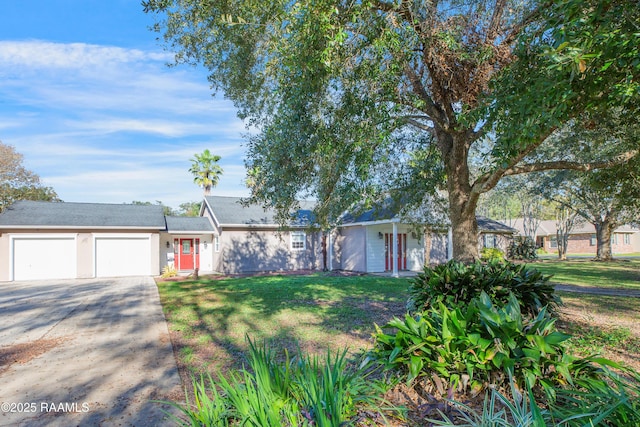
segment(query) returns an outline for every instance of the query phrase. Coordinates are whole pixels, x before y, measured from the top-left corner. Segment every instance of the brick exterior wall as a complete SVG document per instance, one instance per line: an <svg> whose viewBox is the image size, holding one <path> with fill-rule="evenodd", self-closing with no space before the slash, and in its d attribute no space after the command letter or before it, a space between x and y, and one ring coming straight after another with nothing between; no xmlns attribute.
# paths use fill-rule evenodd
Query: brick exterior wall
<svg viewBox="0 0 640 427"><path fill-rule="evenodd" d="M569 254L574 254L578 253L583 254L596 254L595 234L576 234L569 237L567 252ZM631 253L634 252L633 240L630 234L624 233L614 233L612 236L612 253L617 254ZM552 253L557 251L557 247L551 247L551 236L544 236L543 239L545 251ZM625 244L625 234L629 236ZM593 235L593 245L590 243Z"/></svg>

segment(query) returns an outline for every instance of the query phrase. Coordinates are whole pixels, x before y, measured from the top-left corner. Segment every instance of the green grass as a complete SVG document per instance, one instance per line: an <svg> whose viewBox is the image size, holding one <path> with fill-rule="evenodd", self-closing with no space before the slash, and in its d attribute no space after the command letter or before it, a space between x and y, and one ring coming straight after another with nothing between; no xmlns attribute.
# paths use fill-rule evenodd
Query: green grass
<svg viewBox="0 0 640 427"><path fill-rule="evenodd" d="M532 267L537 269L545 274L553 275L552 282L557 283L582 286L635 289L640 289L640 260L623 260L607 262L596 262L588 260L570 260L568 261L547 261L531 264Z"/></svg>
<svg viewBox="0 0 640 427"><path fill-rule="evenodd" d="M328 348L336 350L348 347L353 353L372 344L373 323L383 324L393 316L404 314L407 297L408 280L404 279L363 276L334 276L317 274L309 276L264 276L191 281L159 282L158 287L170 329L179 333L178 352L183 358L182 362L193 372L203 372L205 367L226 369L241 367L247 350L246 334L254 340L268 339L277 348L286 348L294 353L298 344L303 350L317 354L325 354ZM181 348L189 348L185 354Z"/></svg>
<svg viewBox="0 0 640 427"><path fill-rule="evenodd" d="M640 353L640 333L637 327L640 322L640 298L633 298L609 296L579 294L564 292L560 292L564 307L565 313L560 316L559 327L565 332L573 336L569 341L570 348L579 354L606 353L607 357L619 358L615 354L627 356L625 363L633 363L635 368L640 370L640 361L637 357Z"/></svg>

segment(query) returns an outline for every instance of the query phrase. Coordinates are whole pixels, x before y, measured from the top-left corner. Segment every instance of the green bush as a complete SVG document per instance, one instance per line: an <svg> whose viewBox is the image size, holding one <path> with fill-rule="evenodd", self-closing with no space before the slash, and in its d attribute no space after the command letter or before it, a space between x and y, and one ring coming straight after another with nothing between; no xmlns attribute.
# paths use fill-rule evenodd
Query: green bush
<svg viewBox="0 0 640 427"><path fill-rule="evenodd" d="M489 262L498 261L504 261L505 259L503 251L497 248L483 248L481 252L480 257L481 261Z"/></svg>
<svg viewBox="0 0 640 427"><path fill-rule="evenodd" d="M395 318L381 328L376 325L374 356L387 368L402 373L408 383L419 377L425 377L441 395L448 390L477 394L488 386L500 387L510 375L521 385L536 387L552 394L554 386L572 381L571 373L575 359L565 354L563 343L569 336L555 330L555 319L549 318L544 307L535 318L522 317L518 300L511 293L505 306L495 306L485 291L466 306L450 309L440 302L439 308L432 308L420 315L412 316L407 314L403 320ZM393 332L387 333L383 331L390 328Z"/></svg>
<svg viewBox="0 0 640 427"><path fill-rule="evenodd" d="M506 304L510 294L514 295L520 304L522 312L530 316L535 316L546 306L548 311L553 312L561 302L549 280L551 276L546 276L524 264L517 265L512 263L506 262L491 261L485 264L478 261L470 264L466 264L456 261L450 261L432 268L427 267L412 280L409 289L409 299L408 308L410 312L419 312L438 305L442 303L449 308L468 305L472 299L479 297L482 292L486 293L494 304Z"/></svg>
<svg viewBox="0 0 640 427"><path fill-rule="evenodd" d="M184 419L171 415L172 420L179 426L248 426L261 427L306 426L336 427L348 424L357 416L360 410L381 415L382 395L386 391L381 383L371 380L371 362L367 359L355 369L347 367L346 350L333 355L329 352L323 360L299 353L293 358L286 357L284 361L277 361L274 352L266 345L257 348L250 340L249 368L230 372L226 377L219 373L215 379L210 375L193 381L195 401L191 403L187 398L186 405L172 404L180 410Z"/></svg>
<svg viewBox="0 0 640 427"><path fill-rule="evenodd" d="M537 246L531 237L525 236L516 236L513 240L509 245L507 250L507 254L508 258L514 260L519 260L532 261L538 259Z"/></svg>

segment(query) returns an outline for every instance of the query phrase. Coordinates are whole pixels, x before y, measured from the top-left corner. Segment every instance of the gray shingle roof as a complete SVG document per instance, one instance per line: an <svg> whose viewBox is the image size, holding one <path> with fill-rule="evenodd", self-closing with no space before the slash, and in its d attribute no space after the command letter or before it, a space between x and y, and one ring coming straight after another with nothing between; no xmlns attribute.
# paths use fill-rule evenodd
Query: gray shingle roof
<svg viewBox="0 0 640 427"><path fill-rule="evenodd" d="M477 221L478 225L479 231L484 232L494 233L501 234L512 234L517 232L517 230L502 223L483 216L476 216Z"/></svg>
<svg viewBox="0 0 640 427"><path fill-rule="evenodd" d="M110 204L86 203L65 203L30 201L18 201L6 209L0 216L0 227L7 228L13 227L28 228L46 227L51 228L55 227L62 228L138 228L164 230L166 226L162 206L152 205Z"/></svg>
<svg viewBox="0 0 640 427"><path fill-rule="evenodd" d="M209 218L203 217L178 217L166 216L167 231L171 233L176 232L213 232L214 230Z"/></svg>
<svg viewBox="0 0 640 427"><path fill-rule="evenodd" d="M538 236L555 236L557 231L556 220L541 220L535 233ZM571 235L582 234L592 234L596 233L595 226L591 223L584 220L579 217L574 226L570 232ZM626 224L616 228L613 232L620 233L635 233L640 232L639 228ZM520 234L524 235L523 217L508 220L512 225Z"/></svg>
<svg viewBox="0 0 640 427"><path fill-rule="evenodd" d="M371 222L378 221L389 221L395 218L402 205L398 203L394 203L389 197L382 202L367 210L356 214L346 213L341 219L341 223L345 225ZM476 216L479 231L484 232L500 234L511 234L518 231L499 222L482 216Z"/></svg>
<svg viewBox="0 0 640 427"><path fill-rule="evenodd" d="M274 209L265 209L258 205L250 205L246 206L241 204L242 198L236 197L214 196L206 196L206 200L217 220L221 226L238 225L254 225L277 226L276 213ZM291 225L308 225L312 220L312 211L314 202L308 202L304 201L300 202L301 208L295 215Z"/></svg>

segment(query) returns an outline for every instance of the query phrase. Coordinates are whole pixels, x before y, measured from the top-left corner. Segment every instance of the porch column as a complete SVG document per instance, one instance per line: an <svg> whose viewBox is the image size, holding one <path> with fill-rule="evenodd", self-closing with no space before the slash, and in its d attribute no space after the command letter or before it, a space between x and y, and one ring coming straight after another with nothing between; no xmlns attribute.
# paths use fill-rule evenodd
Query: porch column
<svg viewBox="0 0 640 427"><path fill-rule="evenodd" d="M450 226L448 230L447 241L447 261L453 259L453 238L452 229Z"/></svg>
<svg viewBox="0 0 640 427"><path fill-rule="evenodd" d="M398 227L396 222L391 223L393 227L392 260L392 277L399 277L398 268Z"/></svg>
<svg viewBox="0 0 640 427"><path fill-rule="evenodd" d="M331 229L328 233L328 259L328 269L329 271L333 271L333 246L332 231Z"/></svg>

